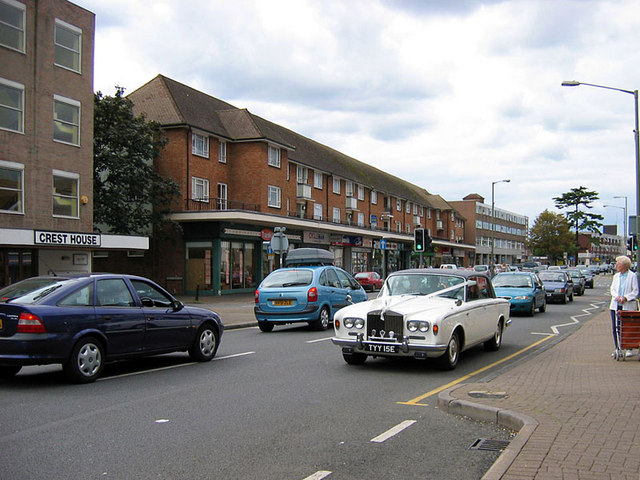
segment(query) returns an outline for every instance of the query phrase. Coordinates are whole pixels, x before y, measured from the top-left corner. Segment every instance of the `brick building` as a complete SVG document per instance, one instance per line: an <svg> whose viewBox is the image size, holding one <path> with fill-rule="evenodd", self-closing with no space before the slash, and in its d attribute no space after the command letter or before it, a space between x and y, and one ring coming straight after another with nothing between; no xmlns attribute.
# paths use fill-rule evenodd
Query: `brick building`
<svg viewBox="0 0 640 480"><path fill-rule="evenodd" d="M494 264L517 264L526 260L526 246L528 231L528 217L498 208L492 213L492 205L484 204L484 198L477 194L469 194L460 201L450 201L449 203L468 219L465 225L465 237L468 243L474 244L476 248L474 264L491 264L491 246L492 238L495 242L494 247Z"/></svg>
<svg viewBox="0 0 640 480"><path fill-rule="evenodd" d="M413 230L419 227L426 228L434 239L435 253L426 263L436 265L455 257L461 265L472 258L475 247L464 243L464 217L441 197L251 113L160 75L128 95L134 104L135 112L161 124L170 142L155 163L160 173L176 180L184 196L173 208L173 219L182 224L183 236L176 239L172 248L158 247L163 253L154 275L157 281L177 293L219 294L252 290L265 275L278 265L279 257L270 253L268 244L275 227L285 227L290 247L318 247L331 250L338 264L349 271L377 270L381 273L418 265L419 258L413 251Z"/></svg>
<svg viewBox="0 0 640 480"><path fill-rule="evenodd" d="M104 248L147 248L149 240L144 237L129 238L95 234L93 230L93 104L94 14L65 0L0 0L0 286L31 276L54 271L89 271L91 267L91 252Z"/></svg>

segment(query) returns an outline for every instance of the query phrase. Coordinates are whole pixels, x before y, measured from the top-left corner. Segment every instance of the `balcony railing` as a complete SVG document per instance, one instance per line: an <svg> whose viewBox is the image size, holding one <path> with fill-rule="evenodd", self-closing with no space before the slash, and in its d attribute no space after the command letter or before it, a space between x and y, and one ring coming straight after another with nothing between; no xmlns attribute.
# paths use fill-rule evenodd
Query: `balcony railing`
<svg viewBox="0 0 640 480"><path fill-rule="evenodd" d="M228 210L237 210L260 211L260 206L257 204L228 200L223 198L208 198L193 199L187 199L186 204L186 211L205 211Z"/></svg>
<svg viewBox="0 0 640 480"><path fill-rule="evenodd" d="M311 199L312 197L312 189L311 185L303 184L297 184L297 198L300 199Z"/></svg>
<svg viewBox="0 0 640 480"><path fill-rule="evenodd" d="M356 197L346 197L346 209L349 210L357 210L358 204L358 202Z"/></svg>

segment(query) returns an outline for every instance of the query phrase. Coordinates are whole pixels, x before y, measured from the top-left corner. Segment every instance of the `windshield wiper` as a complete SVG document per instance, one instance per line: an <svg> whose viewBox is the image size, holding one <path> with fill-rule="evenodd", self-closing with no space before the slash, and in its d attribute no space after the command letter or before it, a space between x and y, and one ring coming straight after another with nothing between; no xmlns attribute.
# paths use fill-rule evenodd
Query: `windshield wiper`
<svg viewBox="0 0 640 480"><path fill-rule="evenodd" d="M55 285L44 290L34 297L33 296L33 301L37 300L44 297L48 295L62 286L63 285Z"/></svg>
<svg viewBox="0 0 640 480"><path fill-rule="evenodd" d="M282 287L298 286L303 285L307 285L307 282L290 282L282 284Z"/></svg>

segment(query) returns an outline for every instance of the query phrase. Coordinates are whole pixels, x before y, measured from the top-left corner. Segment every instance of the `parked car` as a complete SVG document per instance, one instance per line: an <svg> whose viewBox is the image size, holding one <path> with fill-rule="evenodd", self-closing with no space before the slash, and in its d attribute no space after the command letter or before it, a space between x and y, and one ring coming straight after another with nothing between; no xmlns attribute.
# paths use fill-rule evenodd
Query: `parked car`
<svg viewBox="0 0 640 480"><path fill-rule="evenodd" d="M574 294L580 296L584 295L586 287L586 278L580 269L573 268L567 270L566 273L571 276L573 282Z"/></svg>
<svg viewBox="0 0 640 480"><path fill-rule="evenodd" d="M564 271L560 270L550 270L552 271L540 272L539 277L542 281L545 288L547 302L552 301L558 301L561 303L565 304L569 301L573 301L574 295L573 282L571 276Z"/></svg>
<svg viewBox="0 0 640 480"><path fill-rule="evenodd" d="M393 272L386 280L380 293L376 299L343 308L335 315L333 343L341 347L343 358L349 364L363 364L369 356L396 357L410 357L418 359L436 358L440 366L445 369L456 368L461 351L483 343L486 350L498 350L502 342L504 330L510 322L508 301L496 297L488 275L470 270L428 269L413 269Z"/></svg>
<svg viewBox="0 0 640 480"><path fill-rule="evenodd" d="M443 264L439 267L442 269L456 269L458 268L456 264Z"/></svg>
<svg viewBox="0 0 640 480"><path fill-rule="evenodd" d="M304 322L319 330L327 329L335 314L339 309L349 304L366 301L368 297L365 291L355 278L340 268L330 265L323 259L326 255L315 249L300 248L291 252L287 258L287 262L298 266L281 268L270 273L260 284L255 292L255 300L254 313L261 331L270 333L276 325Z"/></svg>
<svg viewBox="0 0 640 480"><path fill-rule="evenodd" d="M360 272L355 274L355 278L362 286L365 291L371 291L373 292L382 288L383 280L377 272Z"/></svg>
<svg viewBox="0 0 640 480"><path fill-rule="evenodd" d="M537 308L540 313L546 311L546 294L542 282L536 273L530 272L504 272L493 277L492 282L497 296L509 300L511 312L523 312L533 316Z"/></svg>
<svg viewBox="0 0 640 480"><path fill-rule="evenodd" d="M105 364L110 361L186 350L195 361L209 361L215 356L223 331L223 323L216 313L205 309L185 306L158 285L146 278L129 275L107 274L80 274L72 276L33 277L6 287L0 291L0 377L15 376L25 365L62 364L64 372L71 381L78 383L94 382L101 374Z"/></svg>
<svg viewBox="0 0 640 480"><path fill-rule="evenodd" d="M476 265L472 268L477 272L489 273L490 269L491 268L487 265Z"/></svg>

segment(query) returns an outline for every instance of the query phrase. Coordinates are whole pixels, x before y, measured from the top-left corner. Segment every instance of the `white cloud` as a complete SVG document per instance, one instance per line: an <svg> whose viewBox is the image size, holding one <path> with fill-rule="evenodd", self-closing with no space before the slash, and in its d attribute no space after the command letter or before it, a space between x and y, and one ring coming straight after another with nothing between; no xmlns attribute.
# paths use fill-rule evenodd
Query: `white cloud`
<svg viewBox="0 0 640 480"><path fill-rule="evenodd" d="M298 132L454 201L474 191L490 201L491 181L510 177L511 183L495 187L498 206L530 216L530 223L546 208L554 209L552 198L581 185L600 193L599 211L609 222L622 224L619 208L602 208L602 204L623 204L613 195L628 195L630 214L635 212L636 178L633 133L633 96L591 87L562 88L560 83L570 79L634 90L638 87L640 12L636 0L461 0L454 2L398 0L322 0L240 0L236 1L120 0L77 0L78 4L96 13L95 89L111 95L116 84L130 92L160 73Z"/></svg>

